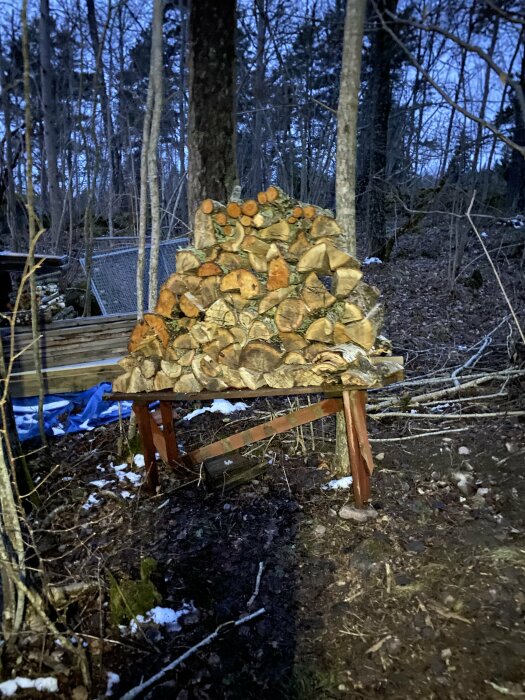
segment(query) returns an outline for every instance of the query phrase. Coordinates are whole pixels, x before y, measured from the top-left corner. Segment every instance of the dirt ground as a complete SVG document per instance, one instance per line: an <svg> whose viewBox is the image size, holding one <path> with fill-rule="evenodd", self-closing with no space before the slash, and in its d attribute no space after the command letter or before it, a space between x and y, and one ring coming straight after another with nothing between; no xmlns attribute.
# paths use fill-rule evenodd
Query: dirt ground
<svg viewBox="0 0 525 700"><path fill-rule="evenodd" d="M182 700L214 698L399 698L452 699L525 697L525 443L522 418L505 416L505 411L524 409L523 385L519 379L485 385L463 403L438 407L444 413L498 413L496 417L427 419L395 418L369 421L375 461L372 504L378 518L361 524L338 515L341 506L352 503L351 490L325 491L320 487L330 480L334 432L333 417L244 450L269 465L263 476L228 493L209 491L198 473L177 474L162 468L161 491L149 497L137 485L125 484L133 499L111 495L112 484L104 487L90 511L82 507L98 489L89 482L109 477L123 433L118 424L53 442L51 463L36 455L32 465L42 480L42 509L33 523L38 546L47 565L52 583L82 581L93 584L93 591L65 612L77 640L90 650L95 687L88 697L104 697L107 671L117 672L122 680L113 693L117 697L170 662L222 624L264 607L265 613L243 625L229 628L141 696ZM452 293L446 289L447 264L433 255L423 239L414 247L401 247L391 264L367 268L367 278L384 290L389 334L396 352L405 355L408 378L450 372L475 353L475 345L509 313L486 266L476 259L468 274L479 265L484 282L479 290L461 282ZM156 559L159 569L151 576L166 606L179 610L185 603L194 607L174 633L148 624L136 635L125 634L110 621L108 595L110 579L138 578L141 557ZM259 399L247 411L227 416L207 413L178 426L178 439L186 450L256 423L290 407L288 400ZM61 698L83 697L66 653L46 638L38 655L20 653L20 670L36 664L38 673L58 676ZM477 371L508 367L515 352L509 323L504 321L475 367ZM523 281L519 282L519 255L500 262L515 304L524 309ZM454 432L398 441L425 431ZM370 396L372 402L394 393L386 390ZM250 606L260 568L260 590ZM480 253L473 248L467 262ZM401 411L408 399L400 395ZM501 397L482 398L500 391Z"/></svg>

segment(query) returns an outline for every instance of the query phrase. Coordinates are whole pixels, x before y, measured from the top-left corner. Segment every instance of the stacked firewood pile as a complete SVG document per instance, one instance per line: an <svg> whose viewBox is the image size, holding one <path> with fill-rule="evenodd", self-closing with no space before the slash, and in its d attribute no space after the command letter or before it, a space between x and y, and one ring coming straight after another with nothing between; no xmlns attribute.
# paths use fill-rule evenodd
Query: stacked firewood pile
<svg viewBox="0 0 525 700"><path fill-rule="evenodd" d="M195 216L194 235L195 247L178 251L175 271L163 285L154 312L145 314L133 331L128 347L130 354L119 362L126 372L114 381L113 391L137 392L172 389L176 392L220 391L230 389L286 388L340 384L351 386L375 386L401 371L401 366L387 357L391 344L378 334L383 318L378 289L364 283L359 261L336 246L342 230L331 212L293 201L282 191L272 185L255 200L231 201L226 205L210 200L203 201Z"/></svg>
<svg viewBox="0 0 525 700"><path fill-rule="evenodd" d="M40 280L36 286L37 304L39 312L40 321L47 323L55 320L59 320L76 316L74 308L66 305L65 296L60 292L58 282L55 278L50 276L46 279ZM31 325L31 302L29 288L26 288L22 293L18 307L15 322L18 325ZM10 299L10 306L14 310L16 298L16 292L12 292Z"/></svg>

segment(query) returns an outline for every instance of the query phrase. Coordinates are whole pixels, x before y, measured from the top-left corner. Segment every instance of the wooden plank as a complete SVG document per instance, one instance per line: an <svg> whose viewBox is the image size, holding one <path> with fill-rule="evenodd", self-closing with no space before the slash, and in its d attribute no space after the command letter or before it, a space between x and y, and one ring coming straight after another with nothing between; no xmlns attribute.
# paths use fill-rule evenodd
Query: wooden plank
<svg viewBox="0 0 525 700"><path fill-rule="evenodd" d="M162 430L157 424L153 418L152 414L148 410L148 414L150 422L150 427L152 435L153 443L163 462L168 463L168 458L166 446L166 442L165 437Z"/></svg>
<svg viewBox="0 0 525 700"><path fill-rule="evenodd" d="M343 402L350 464L351 472L353 479L353 487L354 499L357 507L362 507L369 498L370 494L370 480L360 451L356 428L352 417L351 404L352 403L351 392L345 390L343 393Z"/></svg>
<svg viewBox="0 0 525 700"><path fill-rule="evenodd" d="M76 329L80 327L93 326L102 326L114 324L120 322L126 322L132 325L136 323L136 313L128 313L126 314L113 314L105 316L86 317L82 317L52 322L43 326L43 331L51 333L57 330L68 329ZM27 334L30 338L31 332L30 327L22 326L16 326L15 329L17 335ZM0 331L2 337L9 335L11 329L3 327Z"/></svg>
<svg viewBox="0 0 525 700"><path fill-rule="evenodd" d="M200 463L207 459L221 455L261 440L289 430L296 427L338 412L343 407L340 399L330 398L315 404L304 407L290 413L218 441L188 453L185 457L192 464Z"/></svg>
<svg viewBox="0 0 525 700"><path fill-rule="evenodd" d="M358 440L359 448L369 475L373 475L374 465L372 453L368 437L368 432L366 422L366 404L367 396L365 391L352 392L350 399L350 406Z"/></svg>
<svg viewBox="0 0 525 700"><path fill-rule="evenodd" d="M155 450L151 422L151 418L147 406L140 404L133 404L133 410L136 417L138 429L141 437L146 473L146 488L154 494L159 483L158 469L156 461Z"/></svg>
<svg viewBox="0 0 525 700"><path fill-rule="evenodd" d="M166 451L166 463L175 468L180 459L180 456L176 438L173 417L173 411L171 402L160 402L160 410L163 428L162 429L165 441Z"/></svg>
<svg viewBox="0 0 525 700"><path fill-rule="evenodd" d="M82 391L104 381L110 382L122 372L122 368L114 362L109 362L96 365L77 365L48 369L43 372L45 389L46 394L53 394L76 391ZM38 384L35 372L25 372L27 373L12 374L9 382L10 392L13 397L30 396L38 395ZM133 394L127 400L133 401Z"/></svg>

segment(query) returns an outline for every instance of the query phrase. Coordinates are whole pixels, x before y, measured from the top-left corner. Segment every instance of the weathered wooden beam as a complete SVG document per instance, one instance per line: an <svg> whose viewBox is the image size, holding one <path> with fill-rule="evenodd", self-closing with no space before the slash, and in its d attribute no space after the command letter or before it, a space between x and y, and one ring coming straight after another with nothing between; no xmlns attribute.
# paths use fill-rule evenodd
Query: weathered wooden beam
<svg viewBox="0 0 525 700"><path fill-rule="evenodd" d="M372 474L374 467L373 457L368 437L368 432L366 422L366 405L367 395L365 391L352 392L350 396L350 407L354 424L356 429L360 451L370 476Z"/></svg>
<svg viewBox="0 0 525 700"><path fill-rule="evenodd" d="M180 461L180 457L174 425L172 404L169 402L160 402L160 410L163 427L162 431L165 443L166 455L166 463L173 467L177 466L178 462Z"/></svg>
<svg viewBox="0 0 525 700"><path fill-rule="evenodd" d="M342 409L342 403L340 399L330 398L315 404L307 406L254 427L195 450L187 454L185 459L192 464L200 463L207 459L227 453L253 443L287 431L293 428L336 413Z"/></svg>

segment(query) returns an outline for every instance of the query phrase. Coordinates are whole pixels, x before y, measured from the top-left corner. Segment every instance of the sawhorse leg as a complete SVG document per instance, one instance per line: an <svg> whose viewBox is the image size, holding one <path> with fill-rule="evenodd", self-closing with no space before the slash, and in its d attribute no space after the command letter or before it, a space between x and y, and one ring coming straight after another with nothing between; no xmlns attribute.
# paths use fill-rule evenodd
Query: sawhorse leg
<svg viewBox="0 0 525 700"><path fill-rule="evenodd" d="M138 428L142 443L143 455L144 455L146 475L146 487L150 492L155 493L159 482L158 468L156 460L156 452L153 439L152 420L149 411L148 406L144 404L133 403L133 410L136 417Z"/></svg>
<svg viewBox="0 0 525 700"><path fill-rule="evenodd" d="M370 499L370 476L373 470L373 462L366 425L366 391L343 391L343 403L347 437L350 466L353 479L353 490L356 507L361 507Z"/></svg>

